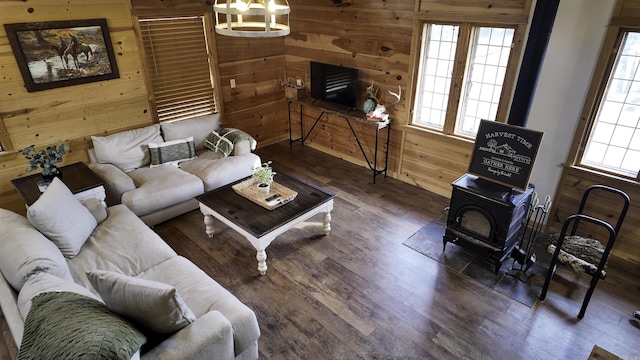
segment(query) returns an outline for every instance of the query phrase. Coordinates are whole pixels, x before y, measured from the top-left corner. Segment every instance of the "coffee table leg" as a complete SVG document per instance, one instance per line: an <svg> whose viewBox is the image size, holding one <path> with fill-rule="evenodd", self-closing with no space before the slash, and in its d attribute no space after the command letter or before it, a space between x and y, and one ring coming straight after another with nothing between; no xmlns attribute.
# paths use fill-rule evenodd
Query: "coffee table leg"
<svg viewBox="0 0 640 360"><path fill-rule="evenodd" d="M330 221L331 223L331 213L329 212L325 212L324 215L324 225L323 229L325 233L325 235L329 235L331 228Z"/></svg>
<svg viewBox="0 0 640 360"><path fill-rule="evenodd" d="M206 233L211 239L214 235L213 220L213 216L211 215L206 214L204 215L205 231Z"/></svg>
<svg viewBox="0 0 640 360"><path fill-rule="evenodd" d="M256 258L258 261L258 268L257 268L261 275L265 275L267 270L266 260L267 258L266 251L264 250L258 250L257 253Z"/></svg>

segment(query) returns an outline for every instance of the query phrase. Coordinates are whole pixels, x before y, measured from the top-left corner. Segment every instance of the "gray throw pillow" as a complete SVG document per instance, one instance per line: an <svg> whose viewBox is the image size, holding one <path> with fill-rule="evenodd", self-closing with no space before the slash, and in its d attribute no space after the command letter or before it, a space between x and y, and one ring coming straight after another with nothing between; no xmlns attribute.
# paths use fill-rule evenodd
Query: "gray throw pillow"
<svg viewBox="0 0 640 360"><path fill-rule="evenodd" d="M117 314L135 321L156 333L167 334L177 331L196 320L195 316L182 299L174 287L160 282L132 277L119 273L108 271L97 270L87 272L87 276L92 286L98 293L110 310Z"/></svg>
<svg viewBox="0 0 640 360"><path fill-rule="evenodd" d="M192 118L168 122L164 122L160 124L162 132L163 138L167 141L182 139L190 136L194 136L194 143L196 151L204 150L204 141L211 131L219 128L220 124L220 114L211 114L209 115L204 115Z"/></svg>
<svg viewBox="0 0 640 360"><path fill-rule="evenodd" d="M196 157L193 137L189 137L184 139L174 140L161 143L149 143L148 146L151 159L150 167L154 167L162 165L172 165L177 166L180 162L192 159Z"/></svg>
<svg viewBox="0 0 640 360"><path fill-rule="evenodd" d="M141 167L148 166L150 162L150 158L147 146L150 143L158 143L164 141L160 133L160 126L157 124L149 126L120 132L110 135L102 137L92 136L95 155L99 163L113 164L124 172L128 172Z"/></svg>
<svg viewBox="0 0 640 360"><path fill-rule="evenodd" d="M32 225L56 244L64 256L70 258L76 256L97 225L96 219L88 209L84 207L60 179L54 178L48 188L40 197L27 211L27 217Z"/></svg>

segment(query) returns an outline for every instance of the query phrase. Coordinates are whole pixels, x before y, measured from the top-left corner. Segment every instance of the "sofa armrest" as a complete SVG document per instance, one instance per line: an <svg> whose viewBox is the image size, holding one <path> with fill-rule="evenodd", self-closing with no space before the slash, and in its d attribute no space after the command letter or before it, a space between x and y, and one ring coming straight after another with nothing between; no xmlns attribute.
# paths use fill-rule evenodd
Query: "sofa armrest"
<svg viewBox="0 0 640 360"><path fill-rule="evenodd" d="M215 353L215 359L235 359L232 329L231 323L218 311L210 311L202 316L192 323L171 336L142 356L142 360L155 359L167 359L210 360Z"/></svg>
<svg viewBox="0 0 640 360"><path fill-rule="evenodd" d="M232 156L238 156L247 154L252 152L251 146L251 142L248 140L241 140L234 144Z"/></svg>
<svg viewBox="0 0 640 360"><path fill-rule="evenodd" d="M136 188L135 184L132 178L114 165L110 164L90 163L87 166L98 175L105 183L104 185L106 190L107 196L106 200L109 206L121 203L121 194Z"/></svg>
<svg viewBox="0 0 640 360"><path fill-rule="evenodd" d="M17 300L17 294L0 271L0 308L8 326L16 346L19 348L22 340L24 328L24 321L19 311Z"/></svg>

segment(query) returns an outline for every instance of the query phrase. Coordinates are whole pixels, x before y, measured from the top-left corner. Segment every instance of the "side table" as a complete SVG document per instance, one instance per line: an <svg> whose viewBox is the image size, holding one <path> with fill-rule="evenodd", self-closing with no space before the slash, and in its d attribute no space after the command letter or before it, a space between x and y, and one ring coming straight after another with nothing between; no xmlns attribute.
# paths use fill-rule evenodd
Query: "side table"
<svg viewBox="0 0 640 360"><path fill-rule="evenodd" d="M62 175L61 180L72 192L77 199L81 200L89 198L97 198L106 208L106 192L103 184L103 180L99 177L82 162L75 163L61 167ZM31 206L40 197L41 193L38 187L37 183L43 179L40 173L16 179L10 181L23 200L27 207Z"/></svg>

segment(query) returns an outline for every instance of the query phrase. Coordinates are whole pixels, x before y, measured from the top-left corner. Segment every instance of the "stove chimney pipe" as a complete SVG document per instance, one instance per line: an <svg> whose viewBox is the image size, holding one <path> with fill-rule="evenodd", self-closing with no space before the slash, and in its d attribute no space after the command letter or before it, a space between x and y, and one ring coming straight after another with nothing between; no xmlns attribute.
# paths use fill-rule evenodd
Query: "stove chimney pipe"
<svg viewBox="0 0 640 360"><path fill-rule="evenodd" d="M537 0L530 28L529 36L527 41L510 111L507 123L510 124L524 127L526 126L535 90L545 55L549 39L558 8L560 0Z"/></svg>

